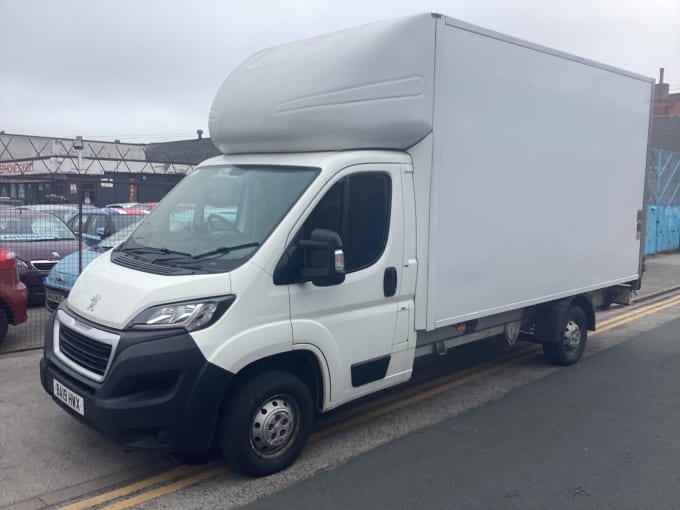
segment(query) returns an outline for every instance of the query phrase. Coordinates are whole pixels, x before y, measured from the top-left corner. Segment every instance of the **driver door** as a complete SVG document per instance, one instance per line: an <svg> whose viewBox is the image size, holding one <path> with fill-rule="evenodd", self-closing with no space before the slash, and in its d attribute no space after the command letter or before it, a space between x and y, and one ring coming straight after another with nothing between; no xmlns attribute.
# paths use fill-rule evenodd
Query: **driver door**
<svg viewBox="0 0 680 510"><path fill-rule="evenodd" d="M296 227L294 243L301 239L309 239L314 229L326 229L338 233L342 239L346 274L344 283L320 288L309 282L288 285L294 344L312 344L323 352L331 373L330 398L333 407L361 395L403 381L408 375L401 356L393 354L394 346L408 340L407 327L397 327L398 304L401 299L401 276L404 263L402 186L400 166L385 164L355 166L338 174L325 188L310 214Z"/></svg>

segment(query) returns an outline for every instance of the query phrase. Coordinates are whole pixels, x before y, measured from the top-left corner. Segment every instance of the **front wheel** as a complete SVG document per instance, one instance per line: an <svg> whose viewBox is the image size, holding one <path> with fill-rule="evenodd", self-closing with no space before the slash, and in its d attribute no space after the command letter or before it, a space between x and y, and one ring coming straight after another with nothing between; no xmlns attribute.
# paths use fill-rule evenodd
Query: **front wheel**
<svg viewBox="0 0 680 510"><path fill-rule="evenodd" d="M300 379L286 372L272 371L259 374L245 381L228 401L224 410L220 428L220 445L223 455L234 468L244 474L257 477L264 476L277 472L286 468L296 459L304 447L310 434L313 421L314 408L309 389Z"/></svg>
<svg viewBox="0 0 680 510"><path fill-rule="evenodd" d="M580 359L585 348L587 337L587 319L585 313L581 307L571 305L564 316L561 330L562 334L556 343L543 343L543 350L548 361L555 364L565 366L571 365L575 363Z"/></svg>

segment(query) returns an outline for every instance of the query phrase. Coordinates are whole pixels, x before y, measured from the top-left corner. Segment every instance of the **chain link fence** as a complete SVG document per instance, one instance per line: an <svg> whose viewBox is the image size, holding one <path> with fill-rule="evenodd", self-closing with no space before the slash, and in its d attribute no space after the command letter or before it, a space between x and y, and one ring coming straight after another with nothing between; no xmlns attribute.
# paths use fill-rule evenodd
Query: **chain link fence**
<svg viewBox="0 0 680 510"><path fill-rule="evenodd" d="M647 194L648 198L647 219L647 225L645 239L645 254L650 255L663 252L680 250L680 153L657 149L650 149L648 153L648 165Z"/></svg>
<svg viewBox="0 0 680 510"><path fill-rule="evenodd" d="M42 347L44 339L44 329L51 312L65 296L84 267L121 238L139 220L198 163L219 153L211 141L198 132L199 139L153 144L143 144L60 138L52 138L11 134L0 131L0 354Z"/></svg>
<svg viewBox="0 0 680 510"><path fill-rule="evenodd" d="M95 258L125 239L134 226L148 214L155 203L127 203L105 208L98 208L87 202L85 193L81 192L79 203L24 205L0 204L0 353L13 352L43 347L44 332L49 317L67 295L79 274Z"/></svg>

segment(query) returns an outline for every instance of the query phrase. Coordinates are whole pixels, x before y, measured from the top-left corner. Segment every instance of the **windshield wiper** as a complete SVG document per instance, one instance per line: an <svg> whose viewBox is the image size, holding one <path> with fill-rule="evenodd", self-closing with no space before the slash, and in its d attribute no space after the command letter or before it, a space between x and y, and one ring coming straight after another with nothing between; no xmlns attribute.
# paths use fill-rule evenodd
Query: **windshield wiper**
<svg viewBox="0 0 680 510"><path fill-rule="evenodd" d="M191 254L184 252L171 250L165 247L159 248L141 246L139 247L124 247L121 251L125 253L142 254L153 254L176 255L180 255L184 257L191 257Z"/></svg>
<svg viewBox="0 0 680 510"><path fill-rule="evenodd" d="M221 255L229 253L236 250L260 246L260 242L249 242L251 243L246 243L229 247L227 246L220 247L210 251L200 254L192 256L192 259L198 260L215 255Z"/></svg>
<svg viewBox="0 0 680 510"><path fill-rule="evenodd" d="M207 252L192 256L184 257L178 257L158 259L161 262L171 262L176 263L193 262L197 260L201 260L212 257L216 258L220 256L237 250L260 246L260 243L256 242L251 242L239 245L231 246L223 246Z"/></svg>

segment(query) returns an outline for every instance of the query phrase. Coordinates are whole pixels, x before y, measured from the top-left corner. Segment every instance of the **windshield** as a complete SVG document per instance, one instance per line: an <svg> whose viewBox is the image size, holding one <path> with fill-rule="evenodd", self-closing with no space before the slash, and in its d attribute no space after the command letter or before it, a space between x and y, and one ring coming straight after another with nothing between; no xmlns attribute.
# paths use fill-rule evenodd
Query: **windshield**
<svg viewBox="0 0 680 510"><path fill-rule="evenodd" d="M96 245L97 247L109 249L121 243L126 240L131 233L137 226L137 222L136 222L123 229L118 231L112 235L107 237L100 242Z"/></svg>
<svg viewBox="0 0 680 510"><path fill-rule="evenodd" d="M144 220L117 252L143 259L148 262L210 272L231 270L246 261L265 240L317 175L317 169L301 167L261 166L225 166L201 167L184 179Z"/></svg>
<svg viewBox="0 0 680 510"><path fill-rule="evenodd" d="M15 213L0 217L0 241L33 241L67 239L75 239L73 232L62 222L53 215L36 213L27 215L16 211Z"/></svg>
<svg viewBox="0 0 680 510"><path fill-rule="evenodd" d="M132 225L135 225L147 216L145 215L111 215L110 219L115 231L117 231L123 228L126 228Z"/></svg>

